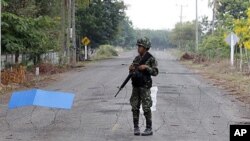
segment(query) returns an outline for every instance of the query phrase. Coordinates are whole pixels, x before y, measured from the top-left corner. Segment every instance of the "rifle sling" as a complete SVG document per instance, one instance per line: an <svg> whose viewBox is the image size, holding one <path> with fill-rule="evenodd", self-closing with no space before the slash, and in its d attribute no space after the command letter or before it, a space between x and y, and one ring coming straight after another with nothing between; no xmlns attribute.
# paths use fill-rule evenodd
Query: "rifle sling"
<svg viewBox="0 0 250 141"><path fill-rule="evenodd" d="M148 59L152 57L152 55L148 52L146 52L144 56L142 58L139 63L139 65L141 65L145 64L148 60Z"/></svg>

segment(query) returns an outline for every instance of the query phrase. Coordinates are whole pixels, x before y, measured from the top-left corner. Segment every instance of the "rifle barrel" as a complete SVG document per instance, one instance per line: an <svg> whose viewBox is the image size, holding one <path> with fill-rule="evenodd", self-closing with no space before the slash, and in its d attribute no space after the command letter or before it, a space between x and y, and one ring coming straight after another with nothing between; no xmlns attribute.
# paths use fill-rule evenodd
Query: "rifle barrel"
<svg viewBox="0 0 250 141"><path fill-rule="evenodd" d="M118 92L116 93L115 98L119 93L125 86L128 82L132 76L132 73L130 73L120 87Z"/></svg>
<svg viewBox="0 0 250 141"><path fill-rule="evenodd" d="M117 96L122 89L120 88L116 94L115 97Z"/></svg>

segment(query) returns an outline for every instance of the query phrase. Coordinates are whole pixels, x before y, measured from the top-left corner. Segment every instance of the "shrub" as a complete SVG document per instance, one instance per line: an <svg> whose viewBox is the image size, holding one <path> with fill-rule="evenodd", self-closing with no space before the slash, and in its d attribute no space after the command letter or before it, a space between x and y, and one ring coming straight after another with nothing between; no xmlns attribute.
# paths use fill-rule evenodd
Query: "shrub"
<svg viewBox="0 0 250 141"><path fill-rule="evenodd" d="M114 56L118 56L118 53L114 47L110 45L101 45L97 50L95 55L94 58L95 59L100 59L109 58Z"/></svg>

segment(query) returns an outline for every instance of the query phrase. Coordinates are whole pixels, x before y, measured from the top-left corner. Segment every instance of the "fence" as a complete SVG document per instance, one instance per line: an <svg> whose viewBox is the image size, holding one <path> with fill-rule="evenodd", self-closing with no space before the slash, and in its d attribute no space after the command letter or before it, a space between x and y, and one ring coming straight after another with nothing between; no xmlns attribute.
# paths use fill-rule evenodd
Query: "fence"
<svg viewBox="0 0 250 141"><path fill-rule="evenodd" d="M41 56L42 61L47 63L58 64L59 62L59 53L57 52L48 52L50 53L46 53L42 55ZM13 54L3 54L1 57L1 64L2 68L1 69L7 68L8 67L14 64L15 64L15 55ZM18 63L31 63L33 62L29 62L28 55L24 54L20 54L18 59Z"/></svg>

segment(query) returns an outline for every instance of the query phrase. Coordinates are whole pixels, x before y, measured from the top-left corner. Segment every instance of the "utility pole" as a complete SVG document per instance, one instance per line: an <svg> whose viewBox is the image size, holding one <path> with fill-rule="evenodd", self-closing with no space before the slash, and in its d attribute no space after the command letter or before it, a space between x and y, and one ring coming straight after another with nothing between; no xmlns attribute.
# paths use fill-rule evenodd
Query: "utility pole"
<svg viewBox="0 0 250 141"><path fill-rule="evenodd" d="M183 15L183 5L181 3L180 7L181 7L180 18L180 22L182 25Z"/></svg>
<svg viewBox="0 0 250 141"><path fill-rule="evenodd" d="M181 40L182 36L182 31L183 17L183 9L184 5L182 4L176 6L180 6L180 24L181 28L180 26L181 30L180 28L179 41L179 48L182 48L182 41L181 43L182 39Z"/></svg>
<svg viewBox="0 0 250 141"><path fill-rule="evenodd" d="M198 29L199 24L198 21L198 0L196 0L196 51L198 51L199 35L198 32L199 32Z"/></svg>

